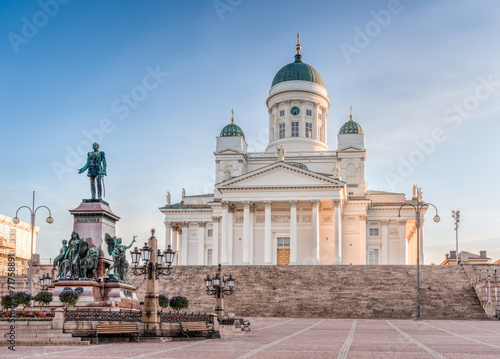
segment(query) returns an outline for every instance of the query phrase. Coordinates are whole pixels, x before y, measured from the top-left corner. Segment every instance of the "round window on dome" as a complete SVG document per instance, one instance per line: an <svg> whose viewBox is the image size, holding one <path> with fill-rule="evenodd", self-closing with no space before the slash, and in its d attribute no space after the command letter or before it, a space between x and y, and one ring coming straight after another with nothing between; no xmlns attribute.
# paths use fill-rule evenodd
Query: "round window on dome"
<svg viewBox="0 0 500 359"><path fill-rule="evenodd" d="M292 107L291 112L292 115L296 116L300 113L300 109L299 108L295 106L296 107Z"/></svg>

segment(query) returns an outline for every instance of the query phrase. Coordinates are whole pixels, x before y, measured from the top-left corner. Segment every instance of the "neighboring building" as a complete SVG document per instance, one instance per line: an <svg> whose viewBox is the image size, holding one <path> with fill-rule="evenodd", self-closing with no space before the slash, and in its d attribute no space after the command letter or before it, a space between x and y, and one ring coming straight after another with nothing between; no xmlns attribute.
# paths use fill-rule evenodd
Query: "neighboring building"
<svg viewBox="0 0 500 359"><path fill-rule="evenodd" d="M500 259L495 262L492 264L500 264Z"/></svg>
<svg viewBox="0 0 500 359"><path fill-rule="evenodd" d="M15 273L23 274L29 271L29 267L31 244L31 227L30 223L20 222L16 225L11 218L0 214L0 272L2 275L6 275L8 271L8 255L13 253L16 260ZM34 230L33 249L33 253L36 253L36 236L39 232L40 228L35 226Z"/></svg>
<svg viewBox="0 0 500 359"><path fill-rule="evenodd" d="M415 264L417 247L415 213L413 207L405 206L401 211L401 221L397 221L400 206L408 202L416 203L417 195L414 187L412 201L406 201L405 194L366 189L365 172L366 153L363 128L351 116L338 132L336 149L330 149L327 143L327 118L330 102L322 77L313 67L302 62L301 46L297 43L295 60L278 71L273 80L267 101L269 124L269 143L265 152L249 153L243 130L234 121L234 115L217 138L215 157L215 193L186 196L184 190L181 203L171 204L167 194L167 205L159 209L165 216L166 242L178 251L178 264L186 265L217 264L336 264ZM420 259L423 264L423 244L420 240Z"/></svg>
<svg viewBox="0 0 500 359"><path fill-rule="evenodd" d="M463 261L472 264L488 264L492 259L487 257L487 251L480 251L480 255L465 251L461 251L458 256L459 263ZM450 253L445 255L445 260L439 265L449 265L456 264L456 251L452 250Z"/></svg>

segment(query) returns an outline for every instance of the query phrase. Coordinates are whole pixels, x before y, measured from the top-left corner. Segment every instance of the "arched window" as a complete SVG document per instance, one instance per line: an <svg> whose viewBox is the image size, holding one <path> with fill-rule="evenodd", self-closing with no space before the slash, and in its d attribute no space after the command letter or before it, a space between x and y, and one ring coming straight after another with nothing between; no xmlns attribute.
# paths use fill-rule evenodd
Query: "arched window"
<svg viewBox="0 0 500 359"><path fill-rule="evenodd" d="M356 182L356 167L355 165L351 163L346 166L346 183L349 184L355 184Z"/></svg>

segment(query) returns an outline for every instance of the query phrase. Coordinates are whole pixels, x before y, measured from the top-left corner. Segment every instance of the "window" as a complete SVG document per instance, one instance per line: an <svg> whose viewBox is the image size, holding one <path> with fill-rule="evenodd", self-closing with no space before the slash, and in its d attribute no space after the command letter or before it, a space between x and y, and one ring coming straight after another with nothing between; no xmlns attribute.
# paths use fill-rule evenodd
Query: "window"
<svg viewBox="0 0 500 359"><path fill-rule="evenodd" d="M312 123L306 123L305 126L305 137L310 138L312 138Z"/></svg>
<svg viewBox="0 0 500 359"><path fill-rule="evenodd" d="M294 137L299 137L299 122L292 122L291 125L292 126L291 129L292 131L291 136Z"/></svg>
<svg viewBox="0 0 500 359"><path fill-rule="evenodd" d="M306 115L308 116L312 116L312 110L306 110Z"/></svg>
<svg viewBox="0 0 500 359"><path fill-rule="evenodd" d="M379 250L377 249L370 249L369 252L369 265L378 265L379 263Z"/></svg>
<svg viewBox="0 0 500 359"><path fill-rule="evenodd" d="M279 125L279 137L280 139L285 138L285 125L286 124L282 123L280 124Z"/></svg>
<svg viewBox="0 0 500 359"><path fill-rule="evenodd" d="M278 242L278 247L289 247L290 245L290 238L287 238L283 237L281 238L277 238Z"/></svg>
<svg viewBox="0 0 500 359"><path fill-rule="evenodd" d="M356 167L355 165L351 163L352 164L348 164L346 168L346 180L347 184L355 184L356 182L356 171L357 173Z"/></svg>
<svg viewBox="0 0 500 359"><path fill-rule="evenodd" d="M212 256L213 250L211 249L207 249L207 265L212 265Z"/></svg>
<svg viewBox="0 0 500 359"><path fill-rule="evenodd" d="M213 235L213 230L212 229L208 229L207 233L207 237L212 237Z"/></svg>
<svg viewBox="0 0 500 359"><path fill-rule="evenodd" d="M379 229L377 228L370 228L369 231L369 236L378 236L379 234Z"/></svg>
<svg viewBox="0 0 500 359"><path fill-rule="evenodd" d="M285 113L285 111L284 110L280 110L280 117L283 117Z"/></svg>

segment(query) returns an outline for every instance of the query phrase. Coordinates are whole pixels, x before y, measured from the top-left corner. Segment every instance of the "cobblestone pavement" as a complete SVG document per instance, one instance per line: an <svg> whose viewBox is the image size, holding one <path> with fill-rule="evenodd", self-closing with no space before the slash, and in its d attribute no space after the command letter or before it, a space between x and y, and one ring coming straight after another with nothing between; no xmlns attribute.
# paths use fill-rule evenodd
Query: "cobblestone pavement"
<svg viewBox="0 0 500 359"><path fill-rule="evenodd" d="M254 318L250 318L252 331L243 337L227 339L188 341L179 341L160 343L122 343L93 345L89 347L16 347L15 353L4 347L0 347L0 358L46 358L50 359L65 358L142 358L237 359L255 358L262 359L304 359L341 358L345 359L366 358L451 358L462 359L466 358L485 359L500 358L500 321L440 321L382 320L322 319Z"/></svg>

